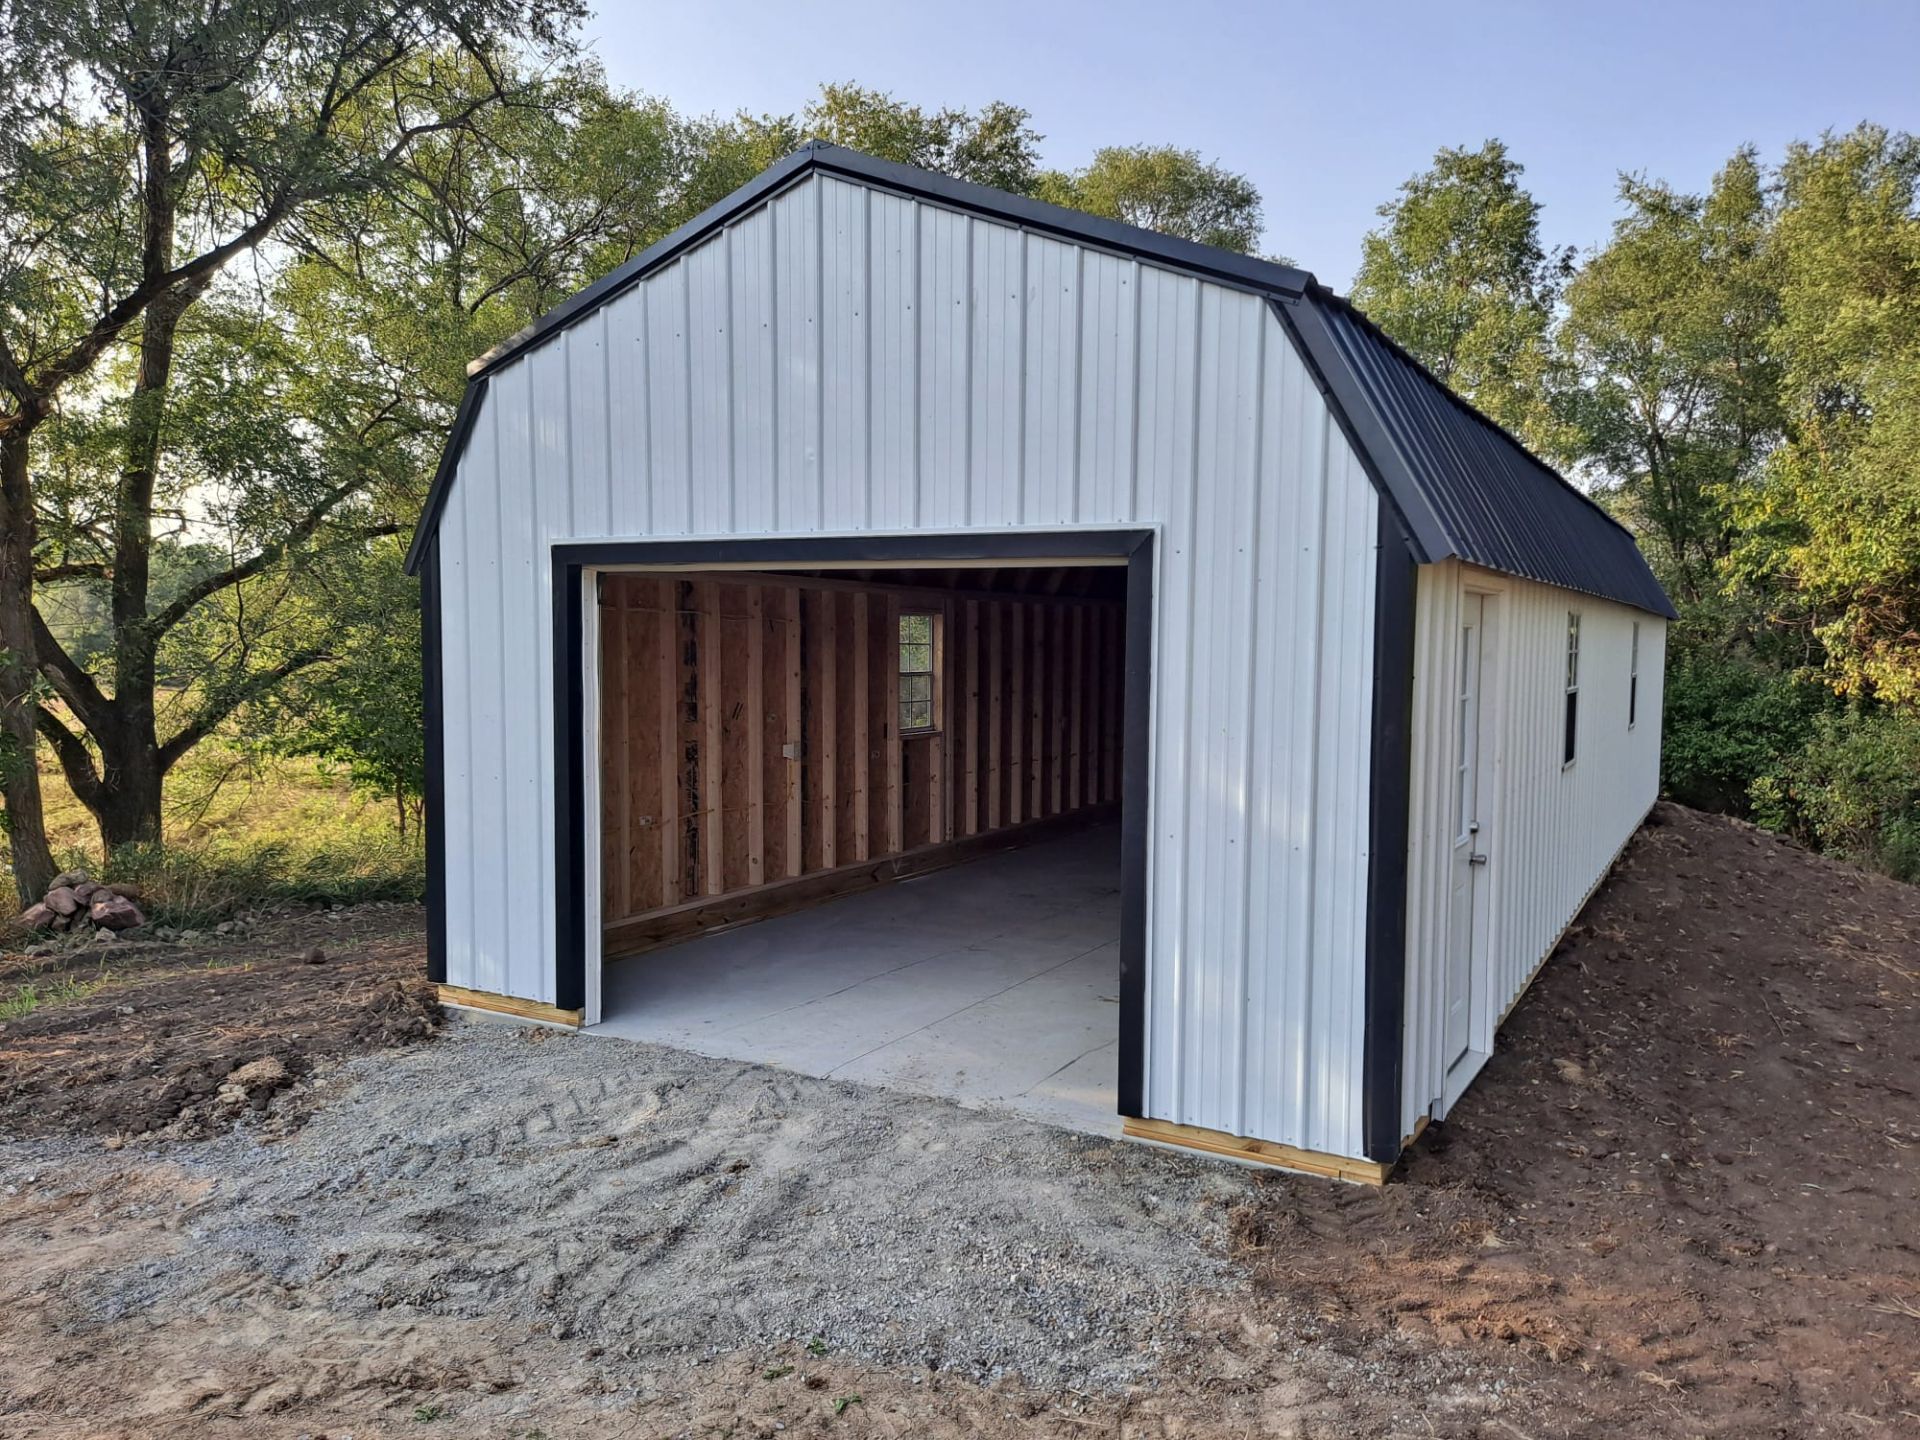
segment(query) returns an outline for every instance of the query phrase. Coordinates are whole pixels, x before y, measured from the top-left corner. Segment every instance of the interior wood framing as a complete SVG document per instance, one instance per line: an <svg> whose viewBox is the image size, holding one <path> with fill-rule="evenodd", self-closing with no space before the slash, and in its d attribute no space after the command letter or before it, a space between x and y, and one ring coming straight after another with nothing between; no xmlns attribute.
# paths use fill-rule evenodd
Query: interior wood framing
<svg viewBox="0 0 1920 1440"><path fill-rule="evenodd" d="M864 579L742 571L608 572L600 576L603 954L610 958L660 943L664 918L697 914L723 896L730 923L790 907L785 891L817 876L1116 805L1120 799L1124 661L1124 604L1102 597L991 588L995 577L970 576L973 588L891 585ZM935 729L901 734L899 726L899 621L902 611L937 615Z"/></svg>

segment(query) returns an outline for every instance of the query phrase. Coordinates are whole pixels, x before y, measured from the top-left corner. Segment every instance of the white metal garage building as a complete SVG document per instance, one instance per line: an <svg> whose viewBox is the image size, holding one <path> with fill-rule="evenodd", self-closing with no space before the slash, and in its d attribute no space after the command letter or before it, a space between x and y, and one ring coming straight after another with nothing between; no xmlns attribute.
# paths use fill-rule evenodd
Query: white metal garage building
<svg viewBox="0 0 1920 1440"><path fill-rule="evenodd" d="M849 986L886 983L902 1029L870 1038L925 1069L939 1034L918 1012L967 965L1001 966L985 994L1029 1022L1087 966L1080 999L1110 1001L1108 1105L1135 1135L1378 1180L1427 1118L1443 1116L1492 1050L1494 1030L1656 798L1666 599L1626 531L1304 273L814 144L477 362L410 558L426 594L432 976L452 1001L595 1026L620 1010L618 974L644 974L687 1015L761 993L760 1035L807 1022L802 971L817 960L843 1019ZM1105 900L1049 901L1048 856L1113 842L1111 944L1087 920ZM874 896L922 896L876 918Z"/></svg>

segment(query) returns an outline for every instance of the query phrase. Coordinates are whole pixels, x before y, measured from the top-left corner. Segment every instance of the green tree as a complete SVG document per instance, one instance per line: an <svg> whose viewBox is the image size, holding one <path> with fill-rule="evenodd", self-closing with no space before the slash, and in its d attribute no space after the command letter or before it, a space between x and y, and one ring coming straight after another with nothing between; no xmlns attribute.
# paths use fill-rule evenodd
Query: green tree
<svg viewBox="0 0 1920 1440"><path fill-rule="evenodd" d="M1203 160L1197 152L1172 146L1123 146L1101 148L1086 168L1072 173L1053 171L1039 176L1035 192L1043 199L1152 230L1244 253L1252 253L1263 229L1261 197L1250 179Z"/></svg>
<svg viewBox="0 0 1920 1440"><path fill-rule="evenodd" d="M1566 313L1558 336L1574 381L1563 396L1573 453L1595 472L1641 537L1670 592L1684 605L1697 606L1723 585L1722 566L1734 542L1732 503L1781 437L1780 366L1771 346L1779 315L1778 288L1769 237L1772 220L1764 175L1754 152L1743 149L1720 171L1707 195L1692 195L1634 177L1622 177L1619 196L1626 209L1607 245L1587 260L1565 290Z"/></svg>
<svg viewBox="0 0 1920 1440"><path fill-rule="evenodd" d="M1783 364L1787 434L1760 483L1743 493L1736 513L1743 532L1735 555L1740 579L1781 596L1780 610L1810 626L1826 653L1829 679L1838 690L1907 707L1920 706L1920 401L1920 139L1865 125L1853 132L1791 147L1781 171L1781 196L1772 241L1781 271L1781 317L1774 336Z"/></svg>
<svg viewBox="0 0 1920 1440"><path fill-rule="evenodd" d="M1565 453L1567 438L1550 401L1556 383L1550 335L1557 296L1571 269L1571 251L1546 252L1540 236L1540 206L1521 184L1522 168L1497 139L1475 150L1441 148L1432 168L1413 177L1378 212L1385 223L1366 235L1351 297L1383 330L1450 386L1543 454Z"/></svg>
<svg viewBox="0 0 1920 1440"><path fill-rule="evenodd" d="M245 304L241 260L264 267L317 203L376 192L421 139L459 129L508 97L504 85L445 87L443 63L499 77L520 45L556 52L580 13L576 0L346 0L138 3L107 10L72 0L0 0L0 722L18 750L44 735L109 846L159 837L161 780L169 767L229 712L318 656L308 647L261 654L243 639L229 649L247 678L208 687L163 741L155 706L159 646L208 601L240 594L340 523L363 533L403 523L368 506L363 458L376 435L363 427L298 424L329 412L292 405L299 366L255 367L276 345ZM35 583L90 579L108 594L113 653L97 675L67 653L34 605ZM151 593L155 520L169 509L191 521L211 519L231 545L227 564L158 608ZM5 794L16 888L25 898L51 876L34 765L9 767ZM100 443L43 507L38 497L37 437L78 413L99 417ZM208 404L178 404L176 364L188 350ZM64 713L43 702L42 681L63 701Z"/></svg>
<svg viewBox="0 0 1920 1440"><path fill-rule="evenodd" d="M391 800L402 837L418 819L425 782L424 710L421 677L421 618L419 588L402 570L403 546L386 539L361 552L337 556L314 593L326 595L338 632L333 661L326 669L307 672L282 688L262 719L275 749L284 754L306 756L344 768L354 787Z"/></svg>
<svg viewBox="0 0 1920 1440"><path fill-rule="evenodd" d="M950 107L931 112L880 91L853 84L826 84L801 115L799 127L804 136L818 138L880 157L1015 193L1030 193L1035 180L1040 135L1031 128L1029 111L1003 102L990 102L976 112ZM766 127L769 134L785 134L785 127L775 124Z"/></svg>

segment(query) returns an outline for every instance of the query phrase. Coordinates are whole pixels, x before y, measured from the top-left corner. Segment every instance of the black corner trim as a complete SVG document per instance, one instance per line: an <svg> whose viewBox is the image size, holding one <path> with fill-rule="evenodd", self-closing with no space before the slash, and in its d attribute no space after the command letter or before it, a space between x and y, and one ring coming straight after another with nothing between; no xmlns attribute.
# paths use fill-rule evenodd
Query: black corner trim
<svg viewBox="0 0 1920 1440"><path fill-rule="evenodd" d="M1148 953L1146 932L1150 844L1150 742L1153 690L1151 669L1154 604L1154 538L1149 531L1130 550L1127 560L1123 729L1121 946L1119 984L1120 1024L1117 1095L1118 1113L1129 1118L1146 1116L1146 1071L1145 1030Z"/></svg>
<svg viewBox="0 0 1920 1440"><path fill-rule="evenodd" d="M585 873L585 709L583 565L562 563L556 552L552 569L553 687L555 714L555 802L556 964L554 1005L561 1010L582 1009L586 1003L586 915L579 880Z"/></svg>
<svg viewBox="0 0 1920 1440"><path fill-rule="evenodd" d="M1013 565L1068 559L1122 560L1128 568L1122 778L1122 911L1118 1106L1123 1116L1144 1114L1147 889L1148 885L1154 557L1154 531L1131 528L1107 530L931 532L910 535L585 542L552 546L552 698L554 722L555 962L555 1005L565 1010L585 1006L587 926L579 885L586 866L584 576L589 567L739 565L798 568L830 562L857 562L875 565L997 560ZM435 898L435 912L444 916L444 895Z"/></svg>
<svg viewBox="0 0 1920 1440"><path fill-rule="evenodd" d="M1403 1067L1406 997L1408 848L1409 844L1414 640L1417 566L1385 505L1379 512L1376 557L1373 690L1368 825L1369 835L1365 959L1365 1036L1362 1084L1362 1139L1368 1158L1384 1164L1397 1160L1402 1148Z"/></svg>
<svg viewBox="0 0 1920 1440"><path fill-rule="evenodd" d="M437 984L445 983L447 975L445 886L446 846L444 827L444 776L441 582L438 544L429 542L420 571L421 589L420 606L424 748L423 817L426 871L428 981Z"/></svg>

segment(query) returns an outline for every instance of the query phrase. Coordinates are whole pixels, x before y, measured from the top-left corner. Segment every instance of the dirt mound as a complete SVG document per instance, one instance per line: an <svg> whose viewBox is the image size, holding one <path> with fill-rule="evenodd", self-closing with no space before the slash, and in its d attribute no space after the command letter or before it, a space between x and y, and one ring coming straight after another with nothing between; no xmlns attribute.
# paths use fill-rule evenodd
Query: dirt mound
<svg viewBox="0 0 1920 1440"><path fill-rule="evenodd" d="M146 946L133 953L85 951L61 958L61 980L86 994L36 1008L0 1027L0 1131L21 1135L75 1134L203 1136L225 1128L241 1114L265 1110L327 1060L425 1039L440 1025L440 1010L425 977L417 911L401 909L387 929L312 918L284 921L240 945L216 949ZM47 984L46 966L15 966L19 983ZM283 1123L298 1123L300 1108L284 1107ZM312 943L318 935L334 943L331 949Z"/></svg>
<svg viewBox="0 0 1920 1440"><path fill-rule="evenodd" d="M1562 1370L1583 1404L1645 1434L1803 1434L1811 1417L1851 1415L1910 1434L1920 1410L1920 1251L1913 1239L1920 1178L1920 891L1817 857L1751 826L1661 805L1501 1034L1500 1049L1446 1124L1432 1129L1388 1190L1324 1196L1275 1179L1234 1216L1236 1246L1273 1290L1330 1308L1359 1335L1410 1334L1442 1345L1525 1354Z"/></svg>

